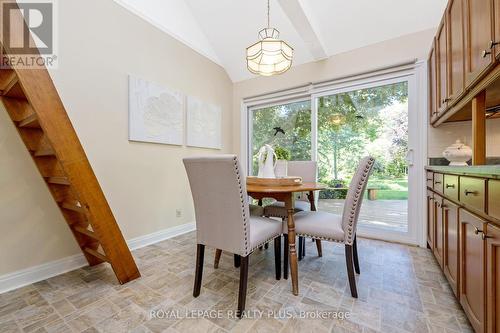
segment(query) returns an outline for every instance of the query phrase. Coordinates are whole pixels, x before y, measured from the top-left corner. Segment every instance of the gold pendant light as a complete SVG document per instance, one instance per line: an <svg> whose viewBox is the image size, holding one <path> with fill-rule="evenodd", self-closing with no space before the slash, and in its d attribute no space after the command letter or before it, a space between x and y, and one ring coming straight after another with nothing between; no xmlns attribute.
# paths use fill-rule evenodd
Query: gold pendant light
<svg viewBox="0 0 500 333"><path fill-rule="evenodd" d="M247 48L246 52L247 68L251 73L266 76L270 76L283 73L292 67L293 49L287 42L279 39L279 30L270 27L270 5L268 0L268 10L267 14L268 20L267 28L262 29L259 33L260 40Z"/></svg>

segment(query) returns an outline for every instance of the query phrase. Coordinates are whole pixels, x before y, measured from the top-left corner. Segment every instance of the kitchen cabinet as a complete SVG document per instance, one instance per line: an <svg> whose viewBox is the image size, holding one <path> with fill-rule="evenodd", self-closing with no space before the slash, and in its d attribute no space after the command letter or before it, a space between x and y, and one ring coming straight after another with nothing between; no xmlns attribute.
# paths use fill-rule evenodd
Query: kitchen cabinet
<svg viewBox="0 0 500 333"><path fill-rule="evenodd" d="M446 276L455 295L459 297L458 287L459 285L459 219L458 213L459 207L450 201L444 200L442 205L443 209L444 248L443 269L445 276Z"/></svg>
<svg viewBox="0 0 500 333"><path fill-rule="evenodd" d="M465 67L464 50L464 8L463 6L464 0L450 0L446 11L448 32L448 66L449 72L448 91L449 93L448 98L451 104L452 103L458 100L464 92L464 85L465 75L464 71Z"/></svg>
<svg viewBox="0 0 500 333"><path fill-rule="evenodd" d="M487 331L490 333L500 332L500 228L488 225L487 230L486 242L487 252L487 327Z"/></svg>
<svg viewBox="0 0 500 333"><path fill-rule="evenodd" d="M493 168L488 169L488 173L476 173L472 167L469 171L452 167L426 167L427 201L427 240L429 247L442 268L444 274L453 292L460 303L475 332L500 333L500 207L500 171Z"/></svg>
<svg viewBox="0 0 500 333"><path fill-rule="evenodd" d="M448 50L446 21L446 14L442 20L441 24L439 26L436 37L436 46L437 68L437 105L438 117L442 115L446 110L448 106L449 99L448 86L448 63L447 54Z"/></svg>
<svg viewBox="0 0 500 333"><path fill-rule="evenodd" d="M435 235L434 237L435 229L435 209L434 196L433 192L429 191L427 191L427 243L430 249L434 249L434 241Z"/></svg>
<svg viewBox="0 0 500 333"><path fill-rule="evenodd" d="M464 209L459 209L460 229L460 250L461 254L460 277L460 285L459 292L460 302L472 325L476 332L484 332L485 328L486 314L485 303L485 287L486 269L485 265L486 253L485 254L486 247L483 238L483 233L487 224L484 220L470 213Z"/></svg>
<svg viewBox="0 0 500 333"><path fill-rule="evenodd" d="M488 215L500 221L500 180L489 180L488 185Z"/></svg>
<svg viewBox="0 0 500 333"><path fill-rule="evenodd" d="M438 113L437 108L437 67L436 58L435 41L434 41L429 57L428 61L429 79L429 115L431 123L436 122Z"/></svg>
<svg viewBox="0 0 500 333"><path fill-rule="evenodd" d="M495 56L496 58L500 57L500 44L496 44L500 41L500 0L494 0L494 9L493 13L494 13L493 17L494 23L494 37L493 44L495 47Z"/></svg>
<svg viewBox="0 0 500 333"><path fill-rule="evenodd" d="M435 221L434 230L434 249L433 247L434 254L441 268L443 268L444 252L444 234L443 211L443 198L436 194L434 198L435 206L435 210L434 217Z"/></svg>
<svg viewBox="0 0 500 333"><path fill-rule="evenodd" d="M478 81L494 61L494 54L493 15L493 0L464 0L465 10L464 28L465 42L465 81L467 87Z"/></svg>

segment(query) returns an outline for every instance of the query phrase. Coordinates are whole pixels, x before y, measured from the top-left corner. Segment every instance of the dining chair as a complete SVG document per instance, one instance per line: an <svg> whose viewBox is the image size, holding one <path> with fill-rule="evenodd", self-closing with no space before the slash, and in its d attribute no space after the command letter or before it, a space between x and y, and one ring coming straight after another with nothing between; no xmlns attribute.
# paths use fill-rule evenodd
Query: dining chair
<svg viewBox="0 0 500 333"><path fill-rule="evenodd" d="M249 208L250 216L263 216L264 214L264 207L257 205L249 204ZM214 259L214 269L218 269L222 253L222 249L216 249ZM237 255L234 255L234 266L239 269L240 261Z"/></svg>
<svg viewBox="0 0 500 333"><path fill-rule="evenodd" d="M284 224L284 244L283 242L284 250L284 278L287 278L288 274L288 258L286 255L288 252L288 240L287 236L288 230L286 224L286 220L288 213L283 202L278 201L270 205L269 205L264 208L264 216L268 217L281 218ZM301 177L303 182L317 182L317 161L288 161L288 175ZM295 213L303 211L311 211L311 205L308 193L301 193L295 202ZM299 237L298 252L298 259L301 260L305 255L305 241L303 237ZM319 256L322 256L321 240L316 240L317 251Z"/></svg>
<svg viewBox="0 0 500 333"><path fill-rule="evenodd" d="M352 297L358 298L355 276L354 272L360 274L359 260L358 257L356 232L359 214L369 177L375 162L374 158L370 157L365 157L360 162L348 190L344 206L342 215L338 215L321 211L306 211L300 212L294 215L296 235L300 236L328 241L343 243L345 244L345 253L348 276L349 283Z"/></svg>
<svg viewBox="0 0 500 333"><path fill-rule="evenodd" d="M245 177L241 174L239 161L235 155L218 155L207 157L190 157L183 160L190 184L195 209L197 245L196 266L193 296L198 298L201 290L205 245L235 254L240 262L240 275L237 317L241 317L245 308L249 260L249 255L260 246L274 240L275 246L276 279L280 279L281 250L280 239L282 228L282 223L268 218L256 216L250 216L247 194Z"/></svg>

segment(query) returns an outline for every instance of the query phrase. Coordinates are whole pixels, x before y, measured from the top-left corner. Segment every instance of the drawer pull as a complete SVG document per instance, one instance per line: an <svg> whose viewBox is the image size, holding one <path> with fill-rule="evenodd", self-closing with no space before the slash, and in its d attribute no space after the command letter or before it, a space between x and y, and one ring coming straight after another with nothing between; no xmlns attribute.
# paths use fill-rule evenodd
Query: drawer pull
<svg viewBox="0 0 500 333"><path fill-rule="evenodd" d="M432 181L434 179L430 178L427 178L427 181Z"/></svg>
<svg viewBox="0 0 500 333"><path fill-rule="evenodd" d="M491 40L489 44L489 46L490 50L494 48L495 46L500 44L500 43L495 41Z"/></svg>
<svg viewBox="0 0 500 333"><path fill-rule="evenodd" d="M492 236L488 236L484 233L482 233L482 240L485 240L489 238L494 238Z"/></svg>
<svg viewBox="0 0 500 333"><path fill-rule="evenodd" d="M452 188L454 189L455 188L455 184L446 184L446 187L447 189Z"/></svg>
<svg viewBox="0 0 500 333"><path fill-rule="evenodd" d="M482 57L485 58L492 53L491 51L483 50L482 53Z"/></svg>
<svg viewBox="0 0 500 333"><path fill-rule="evenodd" d="M443 183L440 181L436 181L433 183L438 184L436 185Z"/></svg>
<svg viewBox="0 0 500 333"><path fill-rule="evenodd" d="M474 234L478 235L480 233L484 234L484 232L478 228L474 226Z"/></svg>
<svg viewBox="0 0 500 333"><path fill-rule="evenodd" d="M464 192L465 195L467 196L473 194L471 195L476 195L479 193L476 191L470 191L466 189Z"/></svg>

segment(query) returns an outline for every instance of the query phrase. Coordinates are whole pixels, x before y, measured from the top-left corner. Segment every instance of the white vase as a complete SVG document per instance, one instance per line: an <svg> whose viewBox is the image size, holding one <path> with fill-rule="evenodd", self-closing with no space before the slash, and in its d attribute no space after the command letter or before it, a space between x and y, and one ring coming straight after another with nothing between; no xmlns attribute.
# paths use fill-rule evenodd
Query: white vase
<svg viewBox="0 0 500 333"><path fill-rule="evenodd" d="M460 140L456 140L456 142L450 146L443 152L443 156L450 162L450 166L468 166L467 162L471 159L473 154L472 149L464 144Z"/></svg>
<svg viewBox="0 0 500 333"><path fill-rule="evenodd" d="M287 171L288 161L284 160L279 160L276 162L275 171L276 178L282 178L287 177Z"/></svg>

